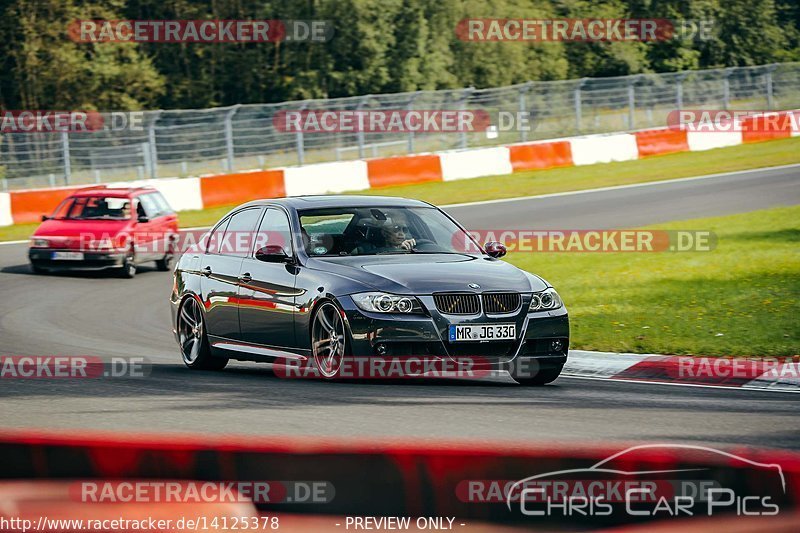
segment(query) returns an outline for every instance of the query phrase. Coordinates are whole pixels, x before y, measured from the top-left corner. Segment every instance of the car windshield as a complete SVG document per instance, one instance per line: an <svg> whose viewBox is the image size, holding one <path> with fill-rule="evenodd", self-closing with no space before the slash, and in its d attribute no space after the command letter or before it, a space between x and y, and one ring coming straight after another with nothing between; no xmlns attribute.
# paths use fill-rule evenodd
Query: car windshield
<svg viewBox="0 0 800 533"><path fill-rule="evenodd" d="M125 197L103 196L79 196L68 199L57 208L53 216L54 219L79 220L127 220L131 218L131 200Z"/></svg>
<svg viewBox="0 0 800 533"><path fill-rule="evenodd" d="M340 207L299 211L305 250L312 256L369 255L420 253L481 253L479 246L464 231L442 212L432 207Z"/></svg>

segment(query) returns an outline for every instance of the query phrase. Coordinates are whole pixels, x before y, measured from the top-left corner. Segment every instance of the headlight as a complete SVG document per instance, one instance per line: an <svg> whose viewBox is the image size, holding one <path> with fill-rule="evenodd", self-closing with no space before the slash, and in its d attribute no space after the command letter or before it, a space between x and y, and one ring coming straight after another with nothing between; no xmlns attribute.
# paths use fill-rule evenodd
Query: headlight
<svg viewBox="0 0 800 533"><path fill-rule="evenodd" d="M45 248L49 247L50 243L49 240L40 238L32 238L31 241L31 246L34 247L41 248Z"/></svg>
<svg viewBox="0 0 800 533"><path fill-rule="evenodd" d="M419 301L415 297L395 295L379 292L366 292L352 295L353 300L359 308L365 311L383 313L400 313L404 314L415 313L422 313L423 309Z"/></svg>
<svg viewBox="0 0 800 533"><path fill-rule="evenodd" d="M563 306L563 302L557 292L553 288L549 288L541 292L533 294L529 308L530 311L536 311L551 310L560 308Z"/></svg>

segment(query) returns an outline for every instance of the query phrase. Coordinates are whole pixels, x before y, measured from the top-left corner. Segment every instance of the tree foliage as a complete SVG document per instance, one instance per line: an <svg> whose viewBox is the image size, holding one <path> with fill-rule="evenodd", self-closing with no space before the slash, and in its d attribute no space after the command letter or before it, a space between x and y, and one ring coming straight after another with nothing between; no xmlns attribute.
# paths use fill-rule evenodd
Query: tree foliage
<svg viewBox="0 0 800 533"><path fill-rule="evenodd" d="M0 106L6 109L95 109L194 108L246 103L467 87L485 88L535 80L546 80L760 64L800 59L800 6L796 0L711 0L157 0L1 0L0 5ZM332 21L336 35L327 43L137 43L75 43L66 36L70 21L86 19L322 19ZM454 30L460 19L472 18L659 18L715 21L711 40L686 37L660 42L529 43L507 42L467 42L458 39Z"/></svg>

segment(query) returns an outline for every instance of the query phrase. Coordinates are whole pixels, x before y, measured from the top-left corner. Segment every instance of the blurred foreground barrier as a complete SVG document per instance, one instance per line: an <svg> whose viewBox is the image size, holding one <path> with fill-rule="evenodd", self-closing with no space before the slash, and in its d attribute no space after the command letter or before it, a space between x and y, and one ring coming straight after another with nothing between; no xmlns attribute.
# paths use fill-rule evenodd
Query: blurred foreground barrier
<svg viewBox="0 0 800 533"><path fill-rule="evenodd" d="M740 448L713 449L695 445L669 444L645 445L607 444L600 446L491 443L413 442L333 440L305 438L243 437L174 434L153 436L83 432L79 435L26 431L0 432L1 480L112 480L116 483L129 480L186 480L256 482L280 480L283 488L319 480L329 486L325 497L307 497L298 502L291 501L292 489L275 501L256 503L262 513L283 512L338 516L366 516L451 517L460 522L478 521L510 524L551 523L602 526L671 518L646 512L655 501L631 498L619 485L632 482L650 484L656 494L668 500L679 493L678 487L711 488L717 491L716 503L710 504L694 492L696 512L712 504L713 517L742 515L742 511L772 516L796 512L800 503L800 454L787 451ZM563 514L567 498L579 487L594 487L614 509L610 514ZM521 512L545 509L543 501L532 498L521 503L522 488L539 485L545 495L556 498L545 516Z"/></svg>

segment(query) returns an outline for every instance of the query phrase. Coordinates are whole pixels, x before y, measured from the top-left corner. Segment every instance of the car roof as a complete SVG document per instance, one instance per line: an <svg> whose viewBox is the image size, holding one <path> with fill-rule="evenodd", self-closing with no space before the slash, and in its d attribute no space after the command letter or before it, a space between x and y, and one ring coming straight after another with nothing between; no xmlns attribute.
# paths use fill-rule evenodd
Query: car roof
<svg viewBox="0 0 800 533"><path fill-rule="evenodd" d="M93 196L122 197L127 197L143 193L154 192L157 190L151 187L117 187L93 186L74 191L70 196L76 197Z"/></svg>
<svg viewBox="0 0 800 533"><path fill-rule="evenodd" d="M399 197L363 195L309 195L269 199L262 199L249 202L246 206L255 205L276 204L299 210L306 209L319 209L341 207L431 207L428 203L418 200Z"/></svg>

